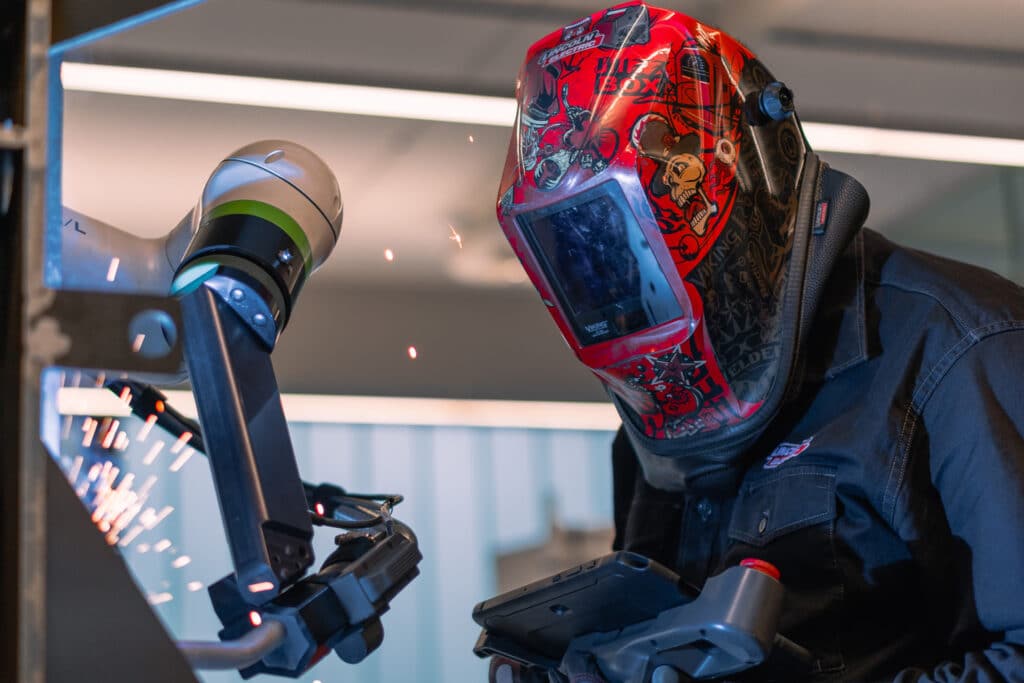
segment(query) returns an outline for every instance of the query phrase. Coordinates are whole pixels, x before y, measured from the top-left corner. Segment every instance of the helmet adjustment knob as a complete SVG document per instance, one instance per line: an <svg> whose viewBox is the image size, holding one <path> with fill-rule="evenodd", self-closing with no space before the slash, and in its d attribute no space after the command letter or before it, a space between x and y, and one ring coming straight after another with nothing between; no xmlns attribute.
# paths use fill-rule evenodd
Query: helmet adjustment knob
<svg viewBox="0 0 1024 683"><path fill-rule="evenodd" d="M757 94L756 98L747 101L753 105L756 101L756 106L747 108L748 118L751 125L763 125L773 121L781 121L791 116L795 109L793 93L783 82L774 81L768 84Z"/></svg>

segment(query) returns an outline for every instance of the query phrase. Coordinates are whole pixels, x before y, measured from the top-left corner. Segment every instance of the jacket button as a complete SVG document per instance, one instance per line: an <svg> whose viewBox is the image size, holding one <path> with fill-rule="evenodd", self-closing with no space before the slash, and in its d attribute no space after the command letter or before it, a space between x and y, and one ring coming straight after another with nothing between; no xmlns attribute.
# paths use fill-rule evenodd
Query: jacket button
<svg viewBox="0 0 1024 683"><path fill-rule="evenodd" d="M759 521L757 529L759 534L763 534L767 528L768 520L766 516L765 516Z"/></svg>
<svg viewBox="0 0 1024 683"><path fill-rule="evenodd" d="M702 521L707 522L710 518L712 514L712 507L709 501L702 499L697 505L697 511Z"/></svg>

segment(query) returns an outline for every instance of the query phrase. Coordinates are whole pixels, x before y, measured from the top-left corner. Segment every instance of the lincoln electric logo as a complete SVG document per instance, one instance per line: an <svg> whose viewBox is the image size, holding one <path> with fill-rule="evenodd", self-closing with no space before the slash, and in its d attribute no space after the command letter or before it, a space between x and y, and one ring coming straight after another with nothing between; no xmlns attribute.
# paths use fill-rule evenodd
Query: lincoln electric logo
<svg viewBox="0 0 1024 683"><path fill-rule="evenodd" d="M802 442L797 444L791 443L780 443L767 458L764 465L764 469L773 469L778 467L787 461L799 455L808 449L813 439L813 435Z"/></svg>
<svg viewBox="0 0 1024 683"><path fill-rule="evenodd" d="M604 40L604 34L597 29L586 32L589 23L589 19L567 27L563 31L562 42L554 47L543 51L538 58L538 64L543 68L563 58L600 46Z"/></svg>

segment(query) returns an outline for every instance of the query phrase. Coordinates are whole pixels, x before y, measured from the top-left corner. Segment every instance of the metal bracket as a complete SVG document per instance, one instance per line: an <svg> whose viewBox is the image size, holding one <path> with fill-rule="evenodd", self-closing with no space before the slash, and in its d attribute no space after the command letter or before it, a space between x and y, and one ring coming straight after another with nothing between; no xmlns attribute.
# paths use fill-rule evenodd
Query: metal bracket
<svg viewBox="0 0 1024 683"><path fill-rule="evenodd" d="M179 302L173 298L142 295L130 295L61 290L51 290L50 305L32 318L27 351L43 366L51 365L152 374L178 375L183 366L183 353L181 340L182 318Z"/></svg>

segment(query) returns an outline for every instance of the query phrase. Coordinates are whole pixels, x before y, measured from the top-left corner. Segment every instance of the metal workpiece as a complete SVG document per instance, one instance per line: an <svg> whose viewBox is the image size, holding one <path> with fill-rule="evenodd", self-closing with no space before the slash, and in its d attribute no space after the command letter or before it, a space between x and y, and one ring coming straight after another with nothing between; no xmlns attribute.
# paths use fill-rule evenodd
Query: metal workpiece
<svg viewBox="0 0 1024 683"><path fill-rule="evenodd" d="M182 298L185 353L204 437L237 578L248 604L259 605L278 595L281 589L299 579L313 562L312 526L268 350L231 308L216 293L202 285Z"/></svg>
<svg viewBox="0 0 1024 683"><path fill-rule="evenodd" d="M32 340L35 354L45 350L51 365L106 371L130 372L137 376L158 376L167 383L180 378L183 365L181 334L183 326L179 302L173 298L158 296L56 290L38 325L45 327L46 337L42 337L43 330L37 330Z"/></svg>
<svg viewBox="0 0 1024 683"><path fill-rule="evenodd" d="M671 680L670 674L673 669L693 679L705 679L726 675L751 668L763 662L771 651L776 637L784 594L783 586L776 579L755 569L737 566L709 579L698 597L690 603L664 611L655 618L613 633L591 634L571 641L570 651L586 652L594 656L609 679L631 683L647 683L654 680L654 673L658 671L658 680Z"/></svg>

